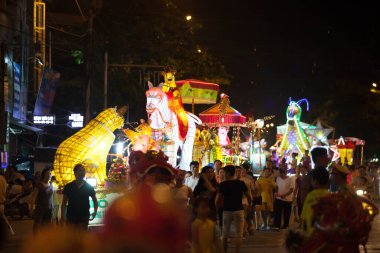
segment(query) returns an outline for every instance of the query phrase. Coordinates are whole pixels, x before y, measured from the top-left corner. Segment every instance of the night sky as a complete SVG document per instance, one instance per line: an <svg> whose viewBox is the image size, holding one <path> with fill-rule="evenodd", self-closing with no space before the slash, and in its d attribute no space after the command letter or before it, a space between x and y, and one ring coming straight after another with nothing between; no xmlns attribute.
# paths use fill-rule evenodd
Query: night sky
<svg viewBox="0 0 380 253"><path fill-rule="evenodd" d="M257 117L275 114L277 123L285 123L285 110L289 96L295 99L308 98L310 102L311 112L303 114L303 121L310 123L316 119L315 111L326 99L332 86L340 80L353 80L364 89L368 90L372 82L378 82L380 66L379 56L380 48L380 25L376 5L367 1L234 1L224 1L209 0L205 1L192 1L185 4L194 19L202 23L203 27L197 36L202 43L207 46L209 51L221 60L229 73L233 75L232 84L221 89L229 94L233 106L244 113L251 111ZM343 126L337 126L338 134L350 134L348 129ZM353 96L351 100L356 103Z"/></svg>

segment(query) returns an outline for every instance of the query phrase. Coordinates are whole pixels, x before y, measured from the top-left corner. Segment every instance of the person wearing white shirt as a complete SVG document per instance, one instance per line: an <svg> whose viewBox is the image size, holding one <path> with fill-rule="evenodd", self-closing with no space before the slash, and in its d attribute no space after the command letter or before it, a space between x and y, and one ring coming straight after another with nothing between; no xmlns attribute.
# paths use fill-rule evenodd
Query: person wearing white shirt
<svg viewBox="0 0 380 253"><path fill-rule="evenodd" d="M294 184L293 180L287 176L287 171L284 169L280 169L280 176L276 178L276 182L278 189L276 195L274 210L274 225L275 227L284 229L288 228L293 198ZM283 218L283 224L281 227L282 216Z"/></svg>
<svg viewBox="0 0 380 253"><path fill-rule="evenodd" d="M199 172L199 162L195 161L192 161L190 164L190 169L192 173L192 175L186 178L185 181L185 185L191 188L191 189L193 192L195 188L198 183L200 177Z"/></svg>

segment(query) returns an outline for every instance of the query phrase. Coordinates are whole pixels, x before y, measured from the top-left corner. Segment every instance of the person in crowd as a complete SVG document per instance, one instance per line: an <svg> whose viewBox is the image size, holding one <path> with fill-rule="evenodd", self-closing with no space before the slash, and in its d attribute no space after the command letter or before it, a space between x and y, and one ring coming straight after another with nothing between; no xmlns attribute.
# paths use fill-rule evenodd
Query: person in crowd
<svg viewBox="0 0 380 253"><path fill-rule="evenodd" d="M223 251L220 240L220 234L217 225L209 218L210 214L210 204L208 199L200 197L195 200L194 205L194 209L195 219L192 223L191 229L192 231L192 248L194 253L210 253L214 252L218 253L222 253ZM215 246L216 251L212 251Z"/></svg>
<svg viewBox="0 0 380 253"><path fill-rule="evenodd" d="M176 175L175 178L175 184L173 189L174 193L174 198L177 203L181 206L185 208L189 207L188 206L193 204L193 193L191 189L191 188L186 185L184 185L185 171L183 170L179 170Z"/></svg>
<svg viewBox="0 0 380 253"><path fill-rule="evenodd" d="M6 233L6 227L8 227L11 234L14 235L14 231L8 220L5 215L5 205L7 198L7 182L5 177L4 177L2 168L0 168L0 221L2 226L4 226L5 227L0 227L0 229L4 229L4 231L0 231ZM0 248L1 250L1 246Z"/></svg>
<svg viewBox="0 0 380 253"><path fill-rule="evenodd" d="M274 226L283 229L287 229L289 225L289 221L291 213L291 209L293 198L294 184L292 179L287 175L287 171L283 169L280 169L280 176L276 178L277 191L276 196L274 210ZM281 227L281 221L283 221L283 225Z"/></svg>
<svg viewBox="0 0 380 253"><path fill-rule="evenodd" d="M222 162L219 160L215 160L214 163L215 177L218 184L223 180L219 177L221 176L220 173L222 170Z"/></svg>
<svg viewBox="0 0 380 253"><path fill-rule="evenodd" d="M293 152L291 156L290 163L290 169L288 170L290 174L295 174L297 165L298 165L298 158L297 160L298 153Z"/></svg>
<svg viewBox="0 0 380 253"><path fill-rule="evenodd" d="M244 216L244 212L242 202L243 196L244 194L247 198L249 206L251 206L251 197L245 184L241 181L235 178L235 174L236 168L232 165L228 165L224 167L226 176L226 180L219 185L219 190L217 195L216 200L217 205L220 205L220 202L223 201L223 241L224 251L227 252L228 246L228 239L230 235L232 222L234 222L235 227L236 231L235 248L235 253L239 253L243 236Z"/></svg>
<svg viewBox="0 0 380 253"><path fill-rule="evenodd" d="M210 166L206 166L202 168L202 169L198 183L195 188L194 191L194 197L196 198L203 197L209 199L210 203L210 207L212 211L211 214L213 219L216 219L216 209L215 202L216 194L218 187L218 183L216 182L215 175L213 168Z"/></svg>
<svg viewBox="0 0 380 253"><path fill-rule="evenodd" d="M198 183L200 177L199 172L199 162L195 161L192 161L190 164L190 169L192 173L192 175L191 176L186 178L185 182L185 186L186 185L192 189L193 192L195 188Z"/></svg>
<svg viewBox="0 0 380 253"><path fill-rule="evenodd" d="M24 188L25 184L24 185L25 180L20 180L22 179L18 178L17 179L12 182L14 183L9 183L7 188L7 192L8 198L12 198L17 195L22 194L24 194L25 190Z"/></svg>
<svg viewBox="0 0 380 253"><path fill-rule="evenodd" d="M313 170L311 174L313 190L307 195L302 210L301 217L304 222L305 228L308 235L312 235L314 218L313 211L313 206L317 203L319 199L329 194L328 188L329 178L329 173L325 167L318 167Z"/></svg>
<svg viewBox="0 0 380 253"><path fill-rule="evenodd" d="M191 175L192 177L192 172L190 171L186 171L185 174L185 179L184 179L186 182L187 178L189 178Z"/></svg>
<svg viewBox="0 0 380 253"><path fill-rule="evenodd" d="M69 183L64 187L63 191L63 195L61 207L61 220L63 221L66 219L68 223L80 229L87 230L89 221L94 219L96 215L98 207L98 203L95 192L94 188L90 185L84 180L86 173L85 167L81 164L77 164L74 168L75 181ZM94 204L94 211L91 215L89 212L90 205L89 200L90 196ZM65 217L66 204L67 206L67 213Z"/></svg>
<svg viewBox="0 0 380 253"><path fill-rule="evenodd" d="M359 176L360 175L359 171L359 167L357 167L353 165L352 164L349 168L350 173L347 176L347 183L348 185L352 185L353 182L355 178Z"/></svg>
<svg viewBox="0 0 380 253"><path fill-rule="evenodd" d="M22 182L25 181L25 176L18 172L16 168L13 166L9 166L9 169L8 167L6 175L7 183L10 184L16 184L16 180L18 180Z"/></svg>
<svg viewBox="0 0 380 253"><path fill-rule="evenodd" d="M305 152L301 159L301 163L303 167L304 166L308 172L311 170L311 159L309 155L309 150L305 150Z"/></svg>
<svg viewBox="0 0 380 253"><path fill-rule="evenodd" d="M302 166L297 166L296 171L296 173L294 181L295 184L294 185L295 187L293 197L293 211L294 221L297 222L301 222L300 220L300 216L302 211L301 198L300 190L303 177L307 174L307 169L305 166L301 165Z"/></svg>
<svg viewBox="0 0 380 253"><path fill-rule="evenodd" d="M43 170L41 174L41 178L36 186L33 191L31 201L31 205L35 204L34 218L33 231L36 232L41 227L51 225L53 210L53 204L52 199L53 193L53 189L50 183L52 168L48 167Z"/></svg>
<svg viewBox="0 0 380 253"><path fill-rule="evenodd" d="M58 224L58 213L59 215L60 202L58 197L58 193L59 189L58 190L57 182L55 176L52 176L51 179L50 184L53 190L53 210L52 221L54 224Z"/></svg>
<svg viewBox="0 0 380 253"><path fill-rule="evenodd" d="M253 199L254 189L255 187L253 178L247 174L247 168L243 166L237 166L236 171L236 178L244 182L246 186L248 189L248 194L252 195L251 196L251 199ZM248 201L244 194L242 203L243 205L245 222L244 223L244 235L253 234L253 226L252 221L253 217L252 212L253 211L251 208L248 204Z"/></svg>
<svg viewBox="0 0 380 253"><path fill-rule="evenodd" d="M270 176L273 180L275 177L274 168L275 170L274 162L268 159L267 161L266 159L266 163L264 167L264 170L267 170L269 174L269 178Z"/></svg>
<svg viewBox="0 0 380 253"><path fill-rule="evenodd" d="M327 168L327 167L330 162L330 158L328 157L328 153L326 148L324 147L314 147L311 151L311 155L313 163L314 163L314 168L320 167L324 167ZM300 188L300 195L301 205L303 206L304 201L307 195L312 189L311 179L311 175L309 175L310 171L304 178L303 176L302 182Z"/></svg>
<svg viewBox="0 0 380 253"><path fill-rule="evenodd" d="M261 194L258 188L258 181L257 183L258 178L257 176L253 176L252 175L254 188L252 196L252 210L254 215L253 219L254 219L255 228L258 229L259 229L259 224L261 224L261 220L262 221L260 212L261 212L262 199Z"/></svg>
<svg viewBox="0 0 380 253"><path fill-rule="evenodd" d="M33 188L37 187L41 179L41 171L36 171L32 179L33 184Z"/></svg>
<svg viewBox="0 0 380 253"><path fill-rule="evenodd" d="M360 166L359 165L358 170L359 175L352 180L352 182L351 186L355 189L359 189L366 190L366 189L370 188L371 184L370 179L368 178L366 174L366 170L365 166ZM348 174L347 179L349 176Z"/></svg>
<svg viewBox="0 0 380 253"><path fill-rule="evenodd" d="M261 214L263 221L263 223L260 228L262 230L270 230L270 224L269 226L271 215L272 217L274 200L273 197L273 193L277 187L275 182L271 176L271 173L269 169L264 169L261 176L259 178L257 182L257 189L261 194Z"/></svg>
<svg viewBox="0 0 380 253"><path fill-rule="evenodd" d="M330 185L330 192L337 192L341 194L349 194L353 193L353 192L352 188L347 185L347 175L349 174L349 170L345 167L337 164L338 163L333 162L331 166L331 175L330 180L331 178ZM332 191L331 185L335 186L333 190Z"/></svg>

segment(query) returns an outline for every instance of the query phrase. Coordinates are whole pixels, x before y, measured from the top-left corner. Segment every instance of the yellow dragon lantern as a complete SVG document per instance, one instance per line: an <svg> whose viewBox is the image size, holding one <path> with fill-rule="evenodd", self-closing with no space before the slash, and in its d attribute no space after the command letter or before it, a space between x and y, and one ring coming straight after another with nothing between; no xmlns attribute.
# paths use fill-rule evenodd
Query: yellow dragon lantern
<svg viewBox="0 0 380 253"><path fill-rule="evenodd" d="M113 131L124 126L124 121L123 116L127 110L125 106L118 109L114 108L110 108L103 111L94 119L89 122L86 126L75 134L64 141L60 144L55 155L54 164L54 173L60 185L64 185L75 179L73 172L73 169L76 164L80 163L84 165L86 169L86 176L96 178L98 185L103 185L106 177L106 162L107 156L115 138Z"/></svg>
<svg viewBox="0 0 380 253"><path fill-rule="evenodd" d="M168 100L168 105L170 109L174 112L178 119L179 129L179 136L181 140L184 140L186 136L189 127L188 123L187 114L184 109L180 92L175 82L175 76L176 72L172 66L166 66L163 71L162 74L164 77L165 82L163 83L162 90L166 93Z"/></svg>

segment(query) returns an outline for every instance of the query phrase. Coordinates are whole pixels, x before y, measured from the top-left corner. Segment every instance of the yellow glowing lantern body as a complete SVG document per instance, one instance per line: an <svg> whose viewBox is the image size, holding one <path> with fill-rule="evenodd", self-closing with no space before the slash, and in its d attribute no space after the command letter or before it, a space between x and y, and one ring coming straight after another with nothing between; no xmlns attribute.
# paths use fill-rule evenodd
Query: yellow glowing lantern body
<svg viewBox="0 0 380 253"><path fill-rule="evenodd" d="M92 120L82 129L72 136L61 143L56 152L54 163L54 171L56 178L60 185L64 185L75 179L73 171L74 166L79 163L83 164L86 168L86 177L92 177L96 179L98 185L103 185L106 177L106 161L108 153L116 136L113 133L114 130L123 126L124 122L121 111L114 108L109 108L100 113L96 118Z"/></svg>

